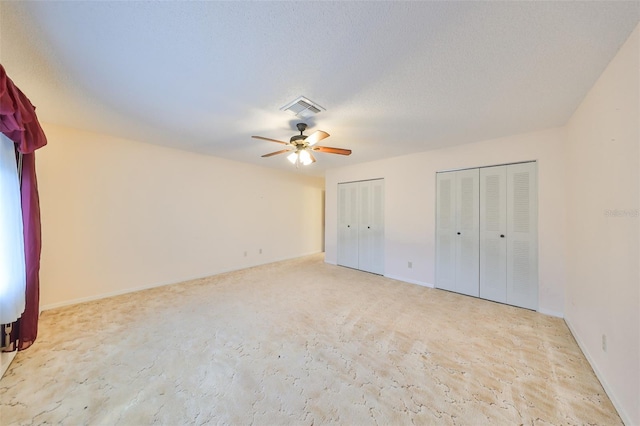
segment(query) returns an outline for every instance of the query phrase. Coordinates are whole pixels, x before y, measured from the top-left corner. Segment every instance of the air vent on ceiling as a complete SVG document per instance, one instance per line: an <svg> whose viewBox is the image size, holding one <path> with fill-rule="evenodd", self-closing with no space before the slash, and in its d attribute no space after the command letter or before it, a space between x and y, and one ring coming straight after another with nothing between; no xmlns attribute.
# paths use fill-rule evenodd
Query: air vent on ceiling
<svg viewBox="0 0 640 426"><path fill-rule="evenodd" d="M325 110L323 107L303 96L300 97L289 103L281 108L279 108L283 111L288 111L292 113L298 117L304 118L308 118L313 116Z"/></svg>

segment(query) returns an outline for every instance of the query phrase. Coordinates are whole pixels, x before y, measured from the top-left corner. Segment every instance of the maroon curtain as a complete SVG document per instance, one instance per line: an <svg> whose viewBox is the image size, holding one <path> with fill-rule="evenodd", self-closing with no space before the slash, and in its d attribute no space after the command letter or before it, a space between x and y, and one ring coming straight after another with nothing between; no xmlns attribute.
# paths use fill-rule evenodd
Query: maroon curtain
<svg viewBox="0 0 640 426"><path fill-rule="evenodd" d="M6 74L4 68L0 64L0 131L16 143L17 150L22 154L21 197L23 217L26 272L26 296L25 311L17 321L6 328L10 338L9 350L22 350L28 348L35 340L37 336L39 307L39 277L41 242L39 201L35 165L35 150L45 145L47 141L36 115L35 108L28 99L14 84ZM3 326L3 336L5 331Z"/></svg>

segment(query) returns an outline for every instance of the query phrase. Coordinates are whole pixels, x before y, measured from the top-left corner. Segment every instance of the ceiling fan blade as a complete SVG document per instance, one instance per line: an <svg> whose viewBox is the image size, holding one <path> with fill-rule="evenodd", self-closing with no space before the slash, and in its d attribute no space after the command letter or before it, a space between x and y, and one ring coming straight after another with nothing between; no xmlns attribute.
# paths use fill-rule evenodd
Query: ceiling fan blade
<svg viewBox="0 0 640 426"><path fill-rule="evenodd" d="M317 130L306 138L305 140L310 146L315 144L320 141L330 136L328 133L321 130Z"/></svg>
<svg viewBox="0 0 640 426"><path fill-rule="evenodd" d="M259 139L267 141L274 142L281 144L289 145L289 143L287 142L277 140L269 138L258 136L251 136L252 138Z"/></svg>
<svg viewBox="0 0 640 426"><path fill-rule="evenodd" d="M282 150L270 153L261 156L264 157L268 157L284 153L289 152L291 151L289 149L286 149Z"/></svg>
<svg viewBox="0 0 640 426"><path fill-rule="evenodd" d="M311 151L308 151L311 159L312 161L312 163L315 163L316 162L316 158L314 156Z"/></svg>
<svg viewBox="0 0 640 426"><path fill-rule="evenodd" d="M348 149L337 148L321 146L314 146L312 149L315 151L334 154L347 155L351 155L352 151Z"/></svg>

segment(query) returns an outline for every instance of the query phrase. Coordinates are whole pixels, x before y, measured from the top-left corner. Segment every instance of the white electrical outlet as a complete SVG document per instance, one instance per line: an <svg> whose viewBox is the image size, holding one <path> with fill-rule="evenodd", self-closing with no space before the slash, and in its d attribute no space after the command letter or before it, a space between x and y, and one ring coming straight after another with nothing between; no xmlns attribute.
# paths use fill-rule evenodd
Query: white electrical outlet
<svg viewBox="0 0 640 426"><path fill-rule="evenodd" d="M259 254L262 254L262 250L260 247L259 252Z"/></svg>
<svg viewBox="0 0 640 426"><path fill-rule="evenodd" d="M244 257L247 257L247 253L248 255L247 251L244 251Z"/></svg>
<svg viewBox="0 0 640 426"><path fill-rule="evenodd" d="M412 268L412 263L410 260L408 263L408 268L412 269L410 268Z"/></svg>
<svg viewBox="0 0 640 426"><path fill-rule="evenodd" d="M602 349L605 353L607 350L607 342L606 335L604 334L602 334Z"/></svg>

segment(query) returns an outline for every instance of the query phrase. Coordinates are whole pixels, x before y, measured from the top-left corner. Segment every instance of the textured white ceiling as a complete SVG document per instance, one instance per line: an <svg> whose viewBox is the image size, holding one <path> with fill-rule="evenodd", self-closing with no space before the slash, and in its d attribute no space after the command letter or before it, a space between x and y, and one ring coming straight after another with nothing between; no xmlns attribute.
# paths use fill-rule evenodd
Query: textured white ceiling
<svg viewBox="0 0 640 426"><path fill-rule="evenodd" d="M354 150L350 157L318 153L318 162L299 172L322 175L325 169L414 152L563 125L640 20L640 1L577 2L120 2L1 2L0 7L0 62L37 107L40 120L261 165L292 170L284 155L262 159L259 155L280 149L279 145L249 138L252 134L286 140L295 132L296 118L278 109L301 94L328 109L309 121L308 134L319 128L333 135L322 144Z"/></svg>

